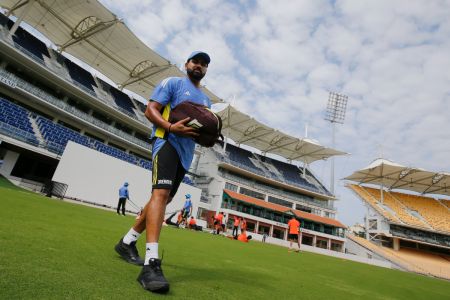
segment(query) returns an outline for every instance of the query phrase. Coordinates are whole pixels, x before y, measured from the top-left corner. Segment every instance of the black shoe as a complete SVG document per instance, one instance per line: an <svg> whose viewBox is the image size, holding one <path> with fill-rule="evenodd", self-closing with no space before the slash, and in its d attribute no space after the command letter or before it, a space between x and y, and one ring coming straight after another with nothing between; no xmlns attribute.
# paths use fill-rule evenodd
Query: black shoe
<svg viewBox="0 0 450 300"><path fill-rule="evenodd" d="M169 283L165 278L162 271L161 266L161 259L150 259L149 265L144 265L141 272L136 280L140 283L144 289L154 292L159 293L167 293L169 290Z"/></svg>
<svg viewBox="0 0 450 300"><path fill-rule="evenodd" d="M115 247L115 250L123 259L132 264L138 265L142 266L144 264L144 260L143 259L139 257L138 251L136 247L136 242L133 242L128 245L123 242L122 238Z"/></svg>

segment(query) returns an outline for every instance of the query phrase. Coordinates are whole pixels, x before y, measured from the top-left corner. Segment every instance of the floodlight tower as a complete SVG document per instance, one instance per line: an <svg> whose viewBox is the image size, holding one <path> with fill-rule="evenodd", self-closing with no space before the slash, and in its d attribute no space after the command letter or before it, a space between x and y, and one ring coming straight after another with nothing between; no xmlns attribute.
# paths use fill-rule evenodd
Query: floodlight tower
<svg viewBox="0 0 450 300"><path fill-rule="evenodd" d="M335 123L343 124L344 122L348 97L348 96L340 94L334 92L330 92L327 107L326 113L325 120L330 122L332 127L332 146L334 150L335 144ZM334 157L331 157L331 169L330 188L330 192L334 195Z"/></svg>

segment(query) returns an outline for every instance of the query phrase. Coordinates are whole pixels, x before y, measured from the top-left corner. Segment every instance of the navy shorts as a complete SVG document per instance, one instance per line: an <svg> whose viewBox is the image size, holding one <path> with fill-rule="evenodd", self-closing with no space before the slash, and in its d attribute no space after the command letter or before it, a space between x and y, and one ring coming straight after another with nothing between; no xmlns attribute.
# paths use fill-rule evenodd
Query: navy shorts
<svg viewBox="0 0 450 300"><path fill-rule="evenodd" d="M174 147L167 141L166 141L155 156L153 160L152 179L152 189L170 189L170 197L174 197L187 171L183 168L179 156Z"/></svg>
<svg viewBox="0 0 450 300"><path fill-rule="evenodd" d="M293 234L289 233L288 238L290 240L298 240L298 234Z"/></svg>

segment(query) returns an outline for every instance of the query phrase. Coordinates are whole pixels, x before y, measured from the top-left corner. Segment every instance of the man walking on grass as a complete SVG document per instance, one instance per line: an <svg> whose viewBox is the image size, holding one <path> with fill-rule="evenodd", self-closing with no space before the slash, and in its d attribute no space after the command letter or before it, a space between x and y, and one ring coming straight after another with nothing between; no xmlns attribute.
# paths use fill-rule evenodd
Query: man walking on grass
<svg viewBox="0 0 450 300"><path fill-rule="evenodd" d="M210 99L201 91L200 82L206 73L210 62L210 56L204 52L196 51L189 56L185 65L188 77L171 77L164 80L155 88L145 113L146 117L155 125L152 134L154 139L152 151L153 158L152 183L152 196L134 225L114 248L127 262L143 266L142 270L137 279L144 289L154 292L165 293L169 291L169 283L164 276L162 270L158 252L158 243L165 212L166 206L174 197L180 184L191 164L193 158L195 145L193 138L198 136L196 129L187 126L188 118L175 123L168 122L170 111L179 104L185 101L191 101L209 107L211 106ZM140 259L136 246L136 241L144 230L146 231L146 251L144 260Z"/></svg>
<svg viewBox="0 0 450 300"><path fill-rule="evenodd" d="M293 216L289 222L288 223L288 238L290 243L289 248L289 252L293 251L294 249L292 246L292 245L294 241L297 245L298 243L298 250L295 251L298 252L300 251L299 236L299 234L300 222Z"/></svg>

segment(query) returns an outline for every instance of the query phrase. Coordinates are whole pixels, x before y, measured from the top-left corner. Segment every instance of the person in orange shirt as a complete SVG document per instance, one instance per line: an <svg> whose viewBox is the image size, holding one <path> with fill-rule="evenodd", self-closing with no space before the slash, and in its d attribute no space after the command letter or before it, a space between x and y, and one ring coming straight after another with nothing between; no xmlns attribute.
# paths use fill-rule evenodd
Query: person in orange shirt
<svg viewBox="0 0 450 300"><path fill-rule="evenodd" d="M216 234L219 234L221 230L223 230L222 224L224 216L223 212L221 212L215 216L215 221L214 223L216 231Z"/></svg>
<svg viewBox="0 0 450 300"><path fill-rule="evenodd" d="M234 218L233 230L232 234L233 236L237 236L238 234L238 228L240 224L240 218L236 216Z"/></svg>
<svg viewBox="0 0 450 300"><path fill-rule="evenodd" d="M294 242L297 244L298 244L298 250L295 251L299 252L300 250L300 246L298 243L299 239L299 234L300 222L293 216L289 222L288 223L288 240L290 241L289 250L288 249L289 252L293 251L292 243Z"/></svg>
<svg viewBox="0 0 450 300"><path fill-rule="evenodd" d="M237 238L237 240L244 242L248 242L247 243L249 242L250 239L251 241L252 237L251 235L247 236L245 231L243 231Z"/></svg>
<svg viewBox="0 0 450 300"><path fill-rule="evenodd" d="M184 221L183 216L183 211L180 211L177 217L177 223L179 227L183 222Z"/></svg>
<svg viewBox="0 0 450 300"><path fill-rule="evenodd" d="M191 217L188 224L188 228L191 229L196 229L196 221L192 215Z"/></svg>
<svg viewBox="0 0 450 300"><path fill-rule="evenodd" d="M247 229L247 223L245 219L243 218L241 218L241 233L245 232Z"/></svg>

